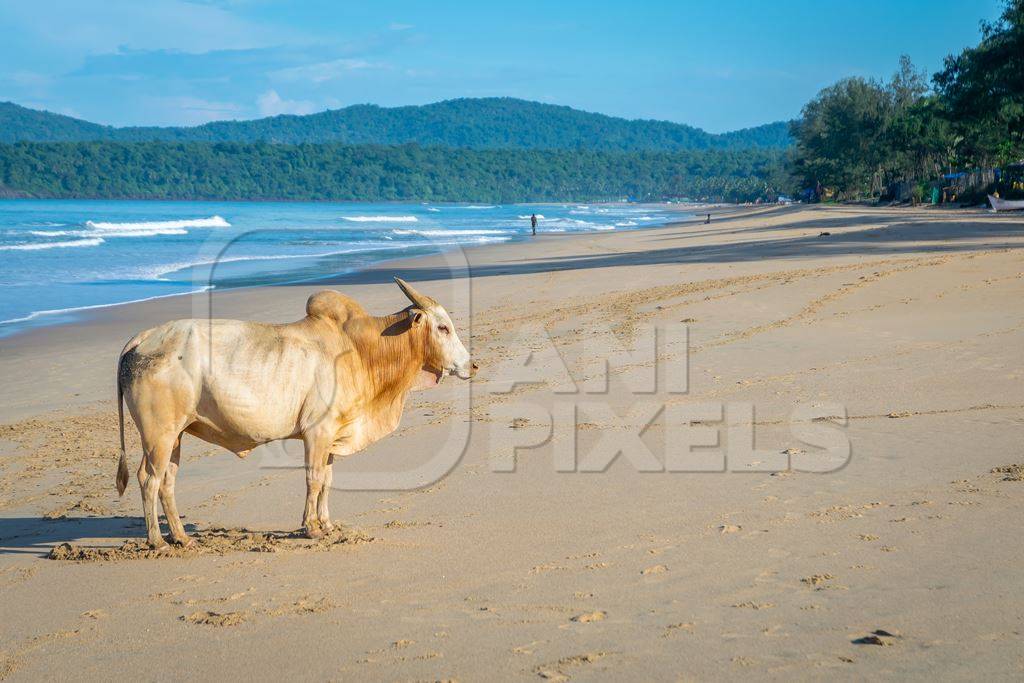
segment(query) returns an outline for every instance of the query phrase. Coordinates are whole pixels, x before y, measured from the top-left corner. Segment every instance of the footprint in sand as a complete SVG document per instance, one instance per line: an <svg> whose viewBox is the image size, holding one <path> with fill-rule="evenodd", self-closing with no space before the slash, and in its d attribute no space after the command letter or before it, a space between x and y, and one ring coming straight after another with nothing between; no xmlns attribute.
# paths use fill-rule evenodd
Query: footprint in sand
<svg viewBox="0 0 1024 683"><path fill-rule="evenodd" d="M572 617L571 621L579 623L590 623L604 620L608 614L603 611L596 611L582 614Z"/></svg>
<svg viewBox="0 0 1024 683"><path fill-rule="evenodd" d="M886 647L894 645L902 636L898 631L892 630L878 629L865 636L850 641L855 644L866 645L873 645Z"/></svg>
<svg viewBox="0 0 1024 683"><path fill-rule="evenodd" d="M1024 481L1024 464L1013 464L992 468L990 473L997 474L1003 474L1002 480L1005 481L1017 482Z"/></svg>
<svg viewBox="0 0 1024 683"><path fill-rule="evenodd" d="M692 622L680 622L678 623L670 624L666 626L662 637L667 638L675 634L688 633L692 633L696 625Z"/></svg>
<svg viewBox="0 0 1024 683"><path fill-rule="evenodd" d="M558 681L567 681L570 677L561 670L588 665L606 657L611 653L601 651L597 651L563 658L554 663L541 665L535 668L537 675L547 680Z"/></svg>
<svg viewBox="0 0 1024 683"><path fill-rule="evenodd" d="M86 547L63 543L53 547L47 557L52 560L79 562L96 562L193 557L201 555L224 555L236 552L321 552L372 541L373 538L356 529L337 527L333 532L315 540L306 539L300 532L268 531L252 531L245 529L213 528L192 532L193 543L186 547L169 546L153 550L142 540L127 540L117 547Z"/></svg>
<svg viewBox="0 0 1024 683"><path fill-rule="evenodd" d="M220 627L228 627L240 625L247 620L246 614L239 612L218 613L210 611L200 611L188 615L184 615L178 618L190 624Z"/></svg>
<svg viewBox="0 0 1024 683"><path fill-rule="evenodd" d="M540 641L533 641L525 645L513 647L510 651L514 654L521 655L525 655L532 654L534 646L540 643Z"/></svg>
<svg viewBox="0 0 1024 683"><path fill-rule="evenodd" d="M813 587L821 586L827 582L833 580L835 577L831 574L824 573L820 574L815 574L801 579L801 582Z"/></svg>

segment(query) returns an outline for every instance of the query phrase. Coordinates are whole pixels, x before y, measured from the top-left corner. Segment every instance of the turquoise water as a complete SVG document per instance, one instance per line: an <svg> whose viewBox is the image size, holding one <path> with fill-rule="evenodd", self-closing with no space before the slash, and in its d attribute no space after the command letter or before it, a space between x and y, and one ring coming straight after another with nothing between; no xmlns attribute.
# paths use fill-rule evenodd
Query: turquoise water
<svg viewBox="0 0 1024 683"><path fill-rule="evenodd" d="M299 281L354 271L378 261L468 245L494 243L522 238L530 233L530 214L539 215L539 233L560 233L629 229L657 225L681 214L656 207L620 205L533 205L525 206L340 203L291 203L0 200L0 337L27 327L65 322L91 308L215 288Z"/></svg>

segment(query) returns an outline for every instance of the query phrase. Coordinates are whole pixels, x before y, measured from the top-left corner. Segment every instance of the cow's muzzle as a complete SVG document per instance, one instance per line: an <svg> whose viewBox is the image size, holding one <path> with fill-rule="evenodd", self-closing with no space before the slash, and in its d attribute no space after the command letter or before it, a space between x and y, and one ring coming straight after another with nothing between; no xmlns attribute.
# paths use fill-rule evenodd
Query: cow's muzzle
<svg viewBox="0 0 1024 683"><path fill-rule="evenodd" d="M479 368L476 363L470 363L466 366L458 366L452 369L451 373L457 376L461 379L466 380L476 375Z"/></svg>

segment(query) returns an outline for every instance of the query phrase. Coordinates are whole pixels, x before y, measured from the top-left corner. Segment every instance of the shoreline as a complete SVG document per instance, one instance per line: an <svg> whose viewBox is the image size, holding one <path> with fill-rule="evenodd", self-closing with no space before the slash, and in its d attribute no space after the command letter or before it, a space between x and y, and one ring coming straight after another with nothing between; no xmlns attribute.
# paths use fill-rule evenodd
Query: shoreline
<svg viewBox="0 0 1024 683"><path fill-rule="evenodd" d="M638 229L549 234L517 241L468 246L463 251L471 265L469 272L450 273L445 260L445 252L386 260L356 272L301 283L243 287L171 295L139 302L117 304L91 309L72 320L50 325L33 326L0 338L0 373L8 376L10 416L23 417L54 403L33 398L37 378L32 368L41 351L46 358L67 348L82 348L81 355L90 359L86 366L63 362L69 404L80 407L88 403L86 387L104 379L124 343L137 333L171 320L196 317L216 317L283 323L301 319L309 294L326 287L342 287L376 314L398 310L393 279L395 275L436 288L440 282L472 276L471 283L480 276L478 264L536 259L541 243L553 249L573 252L592 242L642 239L693 226L705 227L702 222L689 221ZM779 207L738 207L721 208L719 214L741 217L775 209ZM512 274L515 266L506 268Z"/></svg>
<svg viewBox="0 0 1024 683"><path fill-rule="evenodd" d="M212 291L224 292L282 286L307 285L338 280L370 268L393 262L402 263L410 259L428 258L451 250L496 247L532 239L532 236L513 235L499 243L461 246L456 244L433 253L382 259L351 271L277 283L263 283L217 288L208 285L193 291L163 294L120 302L35 311L21 318L0 321L0 346L7 340L11 340L32 331L83 322L88 316L104 309L145 304L153 301L178 297L192 297ZM714 215L731 214L749 207L719 204L715 205L698 205L702 212ZM637 203L630 206L657 208L662 211L688 212L696 207L678 204ZM693 221L669 220L663 224L617 230L623 232L646 230L656 230ZM601 232L612 232L616 230L593 230L579 233L538 233L537 237L552 237L569 238ZM67 319L38 324L20 325L32 321L51 317L67 317ZM424 202L386 202L397 205L422 205ZM627 205L621 202L592 202L593 205ZM542 206L551 204L539 203L522 203L515 206ZM56 200L43 201L120 201L116 200ZM319 256L302 256L297 258L319 258L330 254ZM2 329L10 324L16 327L8 331ZM458 206L463 203L447 203L451 206ZM345 203L341 202L313 202L318 203ZM210 264L193 264L191 267ZM573 203L562 203L563 207Z"/></svg>

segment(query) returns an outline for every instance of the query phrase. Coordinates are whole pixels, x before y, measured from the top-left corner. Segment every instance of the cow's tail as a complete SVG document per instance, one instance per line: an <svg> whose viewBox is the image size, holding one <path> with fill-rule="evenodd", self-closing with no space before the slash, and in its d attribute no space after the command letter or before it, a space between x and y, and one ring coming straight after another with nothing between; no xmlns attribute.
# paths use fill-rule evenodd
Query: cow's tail
<svg viewBox="0 0 1024 683"><path fill-rule="evenodd" d="M120 449L120 455L116 477L116 485L120 497L127 488L129 478L125 441L124 419L123 380L126 374L123 370L124 354L132 344L133 339L124 348L118 358L116 377L116 390L118 410Z"/></svg>

